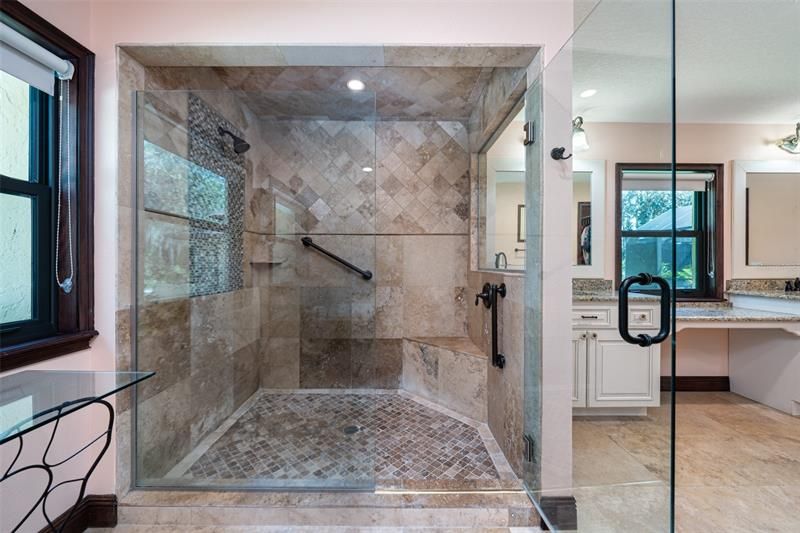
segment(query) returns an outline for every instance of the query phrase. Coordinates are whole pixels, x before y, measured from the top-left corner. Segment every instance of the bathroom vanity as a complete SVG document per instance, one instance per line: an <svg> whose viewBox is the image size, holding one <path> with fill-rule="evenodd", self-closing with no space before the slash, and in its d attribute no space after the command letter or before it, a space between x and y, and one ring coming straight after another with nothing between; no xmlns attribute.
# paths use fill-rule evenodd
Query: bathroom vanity
<svg viewBox="0 0 800 533"><path fill-rule="evenodd" d="M678 332L692 328L715 329L727 329L729 333L729 371L731 391L745 397L779 410L796 416L800 415L800 313L800 292L788 293L772 289L753 289L752 285L769 285L763 280L732 280L732 286L727 293L728 302L700 307L681 306L677 309L676 328Z"/></svg>
<svg viewBox="0 0 800 533"><path fill-rule="evenodd" d="M618 300L616 294L609 292L576 292L573 296L572 325L573 329L572 348L573 364L573 415L644 415L648 407L658 406L660 402L660 345L642 347L624 342L618 331ZM629 309L629 326L632 334L641 333L656 334L660 319L659 299L649 296L631 297Z"/></svg>

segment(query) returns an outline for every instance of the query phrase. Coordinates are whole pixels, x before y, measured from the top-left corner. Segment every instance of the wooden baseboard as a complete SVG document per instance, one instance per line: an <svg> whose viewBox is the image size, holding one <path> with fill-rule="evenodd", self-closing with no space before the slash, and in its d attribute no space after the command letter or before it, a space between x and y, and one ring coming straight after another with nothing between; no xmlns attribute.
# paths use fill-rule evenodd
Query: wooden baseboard
<svg viewBox="0 0 800 533"><path fill-rule="evenodd" d="M78 503L72 516L62 533L82 533L89 527L113 527L117 525L117 496L113 495L87 495L82 501ZM64 526L68 513L66 511L52 522L58 532ZM45 527L39 533L52 533L52 528Z"/></svg>
<svg viewBox="0 0 800 533"><path fill-rule="evenodd" d="M577 505L574 496L543 496L540 501L540 505L543 512L547 517L548 521L559 531L566 530L577 530ZM542 519L541 524L541 529L546 531L550 530Z"/></svg>
<svg viewBox="0 0 800 533"><path fill-rule="evenodd" d="M728 376L676 376L676 391L687 392L730 392L730 380ZM667 391L671 390L671 380L669 376L661 376L661 391Z"/></svg>

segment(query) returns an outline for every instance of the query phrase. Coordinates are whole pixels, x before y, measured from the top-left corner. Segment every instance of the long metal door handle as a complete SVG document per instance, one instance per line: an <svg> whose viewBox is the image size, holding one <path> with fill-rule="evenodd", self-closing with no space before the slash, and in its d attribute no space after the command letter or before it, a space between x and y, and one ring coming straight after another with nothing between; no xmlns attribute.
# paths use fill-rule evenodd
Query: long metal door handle
<svg viewBox="0 0 800 533"><path fill-rule="evenodd" d="M491 299L491 319L492 335L491 339L492 347L492 365L501 369L505 367L505 355L499 352L499 348L498 314L497 296L505 298L507 292L505 284L503 283L499 285L492 284L490 289Z"/></svg>
<svg viewBox="0 0 800 533"><path fill-rule="evenodd" d="M620 335L626 342L644 347L663 342L669 336L671 324L670 317L670 286L664 278L645 273L641 273L635 276L631 276L622 281L619 290L619 315L618 326ZM635 284L648 285L655 283L659 286L660 292L661 319L659 333L655 336L642 333L634 337L629 333L629 305L628 294L631 286Z"/></svg>

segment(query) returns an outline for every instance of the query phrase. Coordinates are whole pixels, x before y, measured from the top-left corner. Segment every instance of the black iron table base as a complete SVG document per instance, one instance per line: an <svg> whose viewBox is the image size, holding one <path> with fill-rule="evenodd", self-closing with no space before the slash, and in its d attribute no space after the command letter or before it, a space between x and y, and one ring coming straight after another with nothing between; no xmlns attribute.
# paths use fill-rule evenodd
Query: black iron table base
<svg viewBox="0 0 800 533"><path fill-rule="evenodd" d="M18 442L18 448L13 460L0 479L0 484L15 477L38 471L45 474L47 481L42 493L18 523L11 531L13 533L19 530L35 511L41 506L42 512L50 530L57 533L61 533L69 523L73 516L75 510L84 497L89 479L110 446L115 415L112 405L103 399L82 398L73 401L67 402L37 414L37 418L46 415L53 415L53 420L47 423L53 425L48 442L42 455L40 464L17 465L23 450L26 433L21 433L7 441L4 445L8 445L13 442ZM62 460L54 461L50 459L52 446L57 432L61 424L62 419L82 409L70 410L64 414L64 410L72 405L81 403L85 406L102 405L108 410L108 422L106 430L70 456ZM48 513L47 506L48 498L56 489L71 484L79 484L79 488L75 503L67 512L65 520L57 527ZM101 449L84 476L55 482L54 470L80 455L98 442L104 442Z"/></svg>

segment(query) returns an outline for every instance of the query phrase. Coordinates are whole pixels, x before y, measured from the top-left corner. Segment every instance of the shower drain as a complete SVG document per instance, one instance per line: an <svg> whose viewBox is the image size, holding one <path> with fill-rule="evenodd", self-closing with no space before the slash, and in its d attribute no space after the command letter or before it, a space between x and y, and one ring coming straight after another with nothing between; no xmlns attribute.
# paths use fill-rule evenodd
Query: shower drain
<svg viewBox="0 0 800 533"><path fill-rule="evenodd" d="M351 435L361 431L362 428L356 425L351 425L350 426L346 426L343 430L344 434L349 435Z"/></svg>

